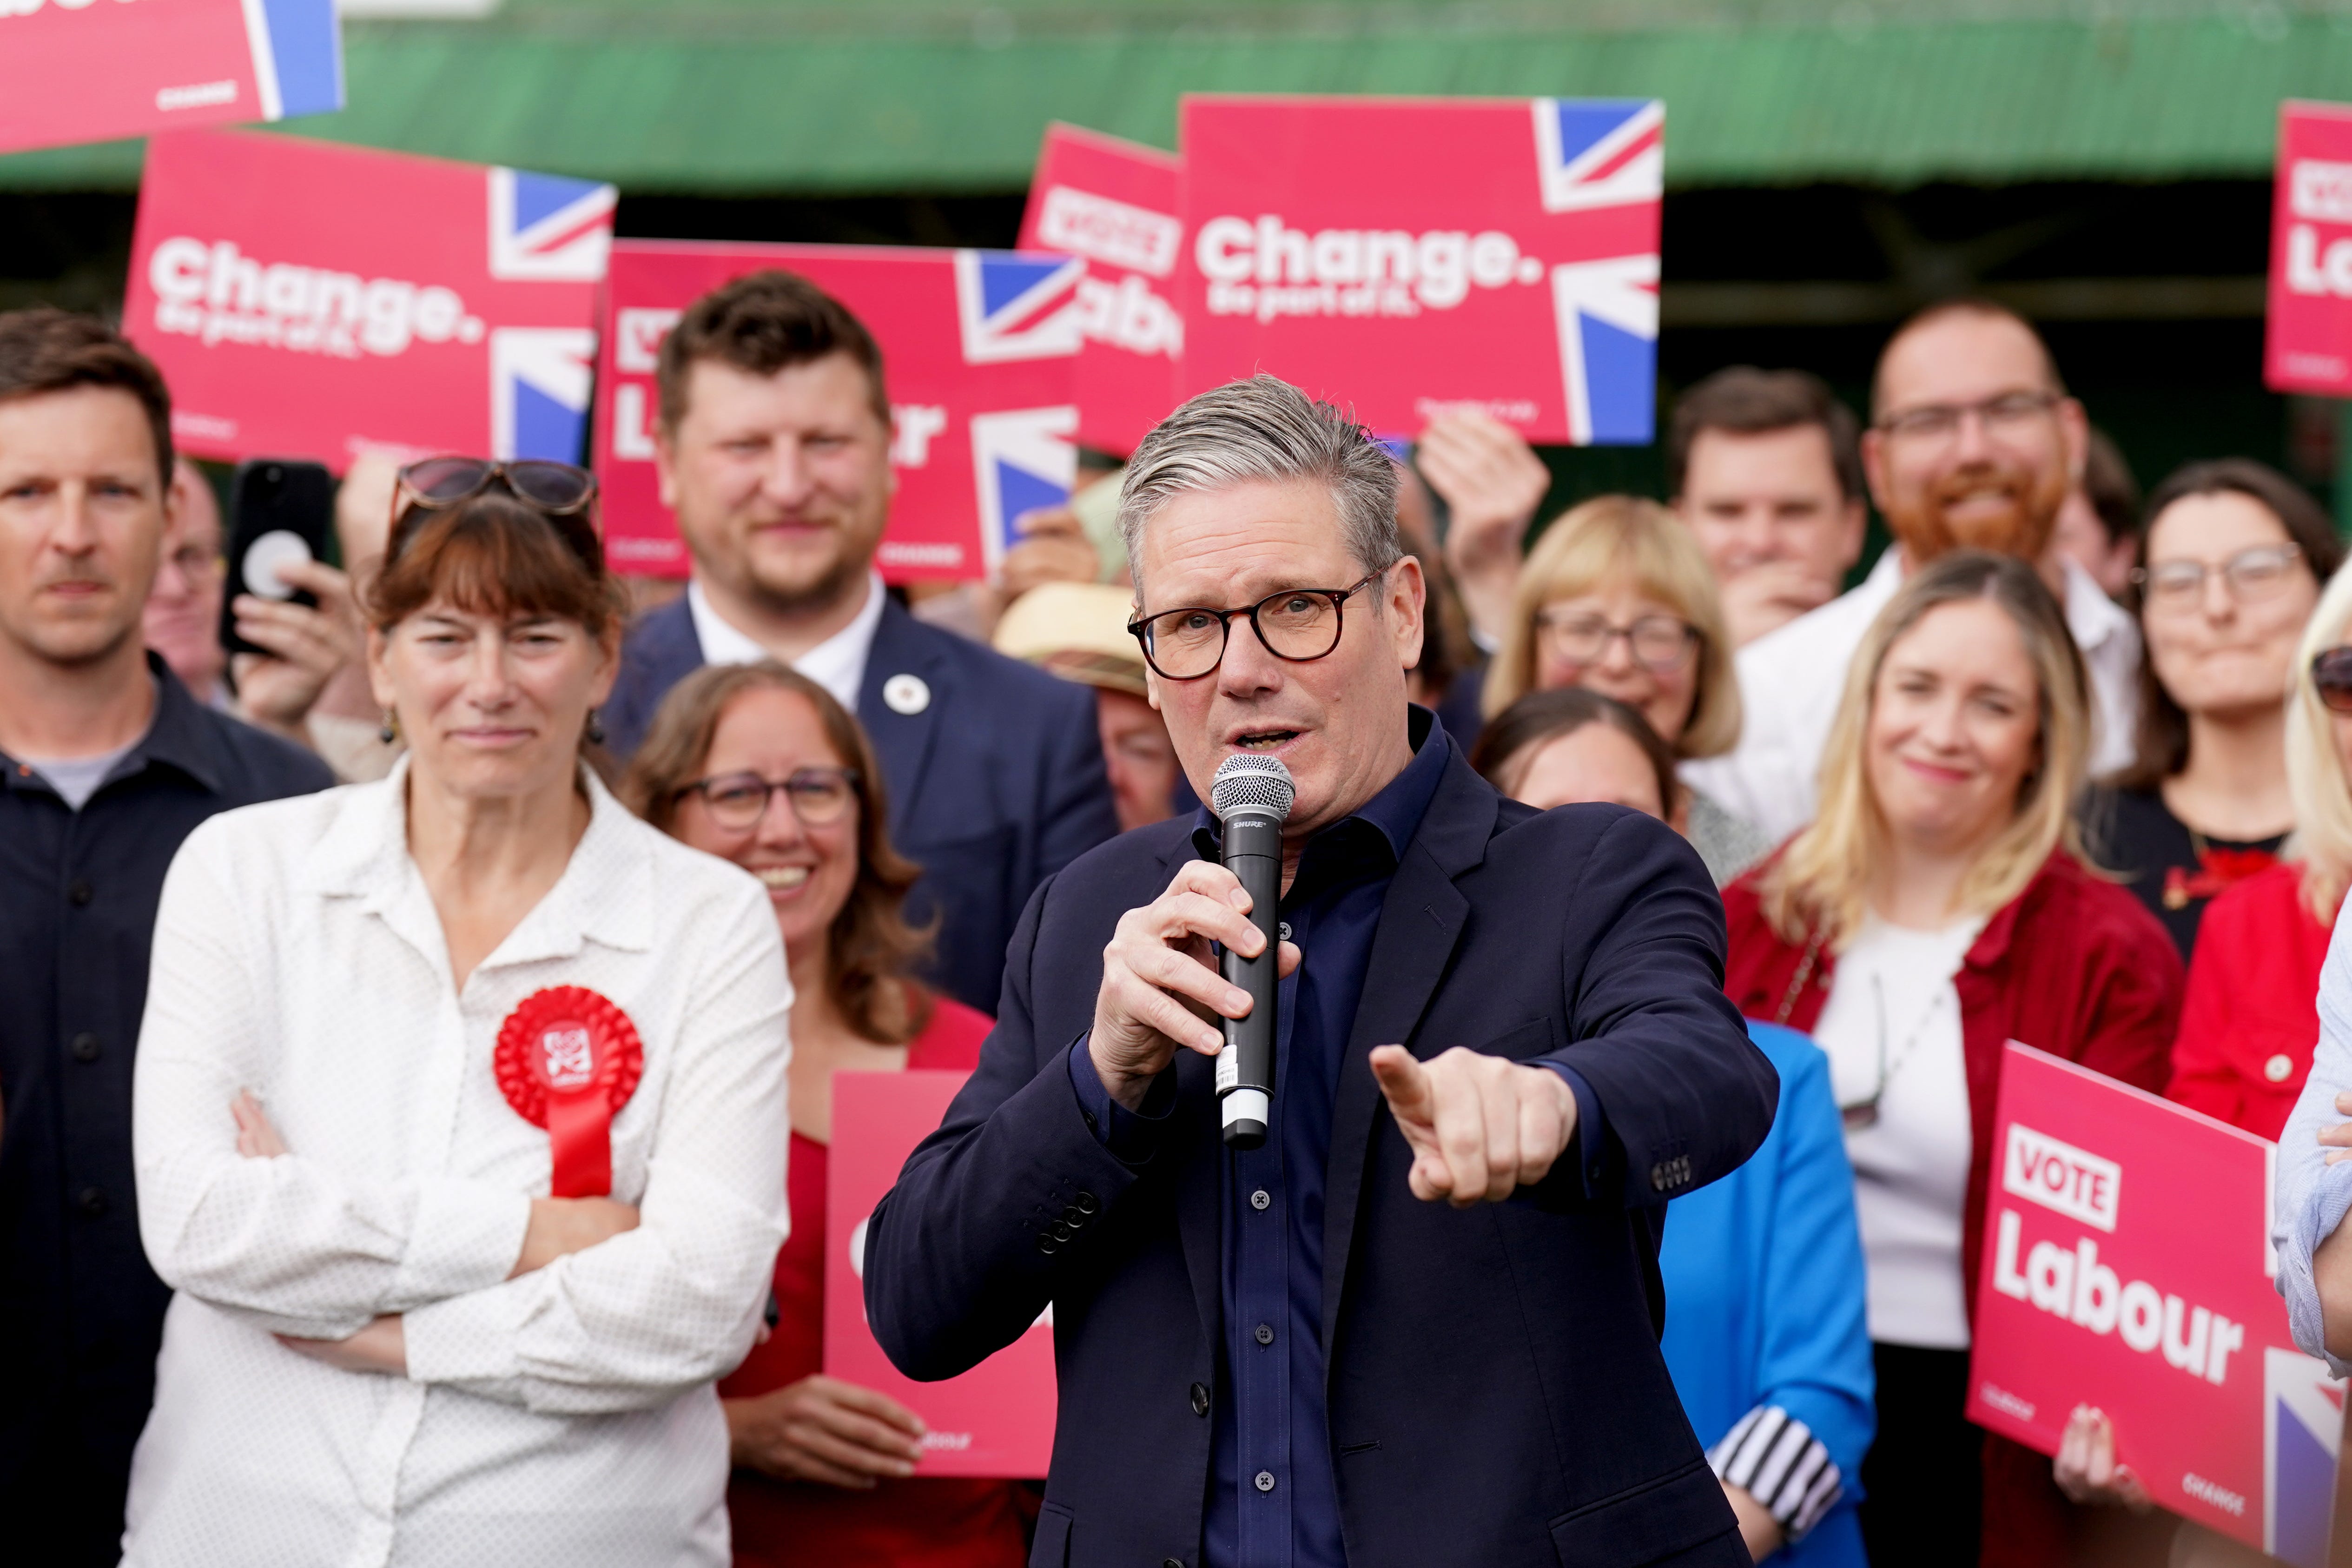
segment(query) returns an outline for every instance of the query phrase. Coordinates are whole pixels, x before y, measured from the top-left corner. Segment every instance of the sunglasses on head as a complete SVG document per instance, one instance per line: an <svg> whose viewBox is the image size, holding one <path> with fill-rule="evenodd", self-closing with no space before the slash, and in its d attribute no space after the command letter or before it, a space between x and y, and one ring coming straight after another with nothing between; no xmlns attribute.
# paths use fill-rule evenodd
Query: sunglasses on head
<svg viewBox="0 0 2352 1568"><path fill-rule="evenodd" d="M2338 647L2320 653L2312 660L2311 674L2315 690L2324 705L2334 713L2352 714L2352 647Z"/></svg>
<svg viewBox="0 0 2352 1568"><path fill-rule="evenodd" d="M396 559L428 515L457 506L498 486L541 514L592 571L601 574L604 564L602 541L592 516L599 487L593 475L573 465L540 459L501 461L454 456L426 458L400 468L396 479L394 521L386 550L386 562Z"/></svg>

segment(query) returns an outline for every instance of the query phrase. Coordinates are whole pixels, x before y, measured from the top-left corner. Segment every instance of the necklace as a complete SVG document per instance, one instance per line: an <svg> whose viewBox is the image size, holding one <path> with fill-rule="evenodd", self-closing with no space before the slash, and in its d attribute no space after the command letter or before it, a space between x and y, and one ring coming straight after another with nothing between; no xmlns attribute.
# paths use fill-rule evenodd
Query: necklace
<svg viewBox="0 0 2352 1568"><path fill-rule="evenodd" d="M1911 1058L1926 1030L1942 1010L1949 987L1939 987L1906 1037L1890 1064L1887 1045L1887 1025L1883 980L1875 971L1871 976L1877 1025L1877 1060L1874 1088L1865 1098L1853 1103L1840 1105L1842 1121L1846 1132L1856 1132L1875 1125L1880 1118L1879 1104L1893 1077Z"/></svg>

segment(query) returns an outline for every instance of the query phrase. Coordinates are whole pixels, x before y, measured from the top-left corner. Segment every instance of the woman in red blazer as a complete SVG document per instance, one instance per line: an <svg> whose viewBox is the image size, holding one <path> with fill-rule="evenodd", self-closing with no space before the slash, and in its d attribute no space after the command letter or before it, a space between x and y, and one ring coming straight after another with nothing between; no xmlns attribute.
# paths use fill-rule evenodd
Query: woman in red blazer
<svg viewBox="0 0 2352 1568"><path fill-rule="evenodd" d="M1981 1433L1964 1420L1967 1349L1986 1204L2002 1049L2012 1037L2144 1088L2159 1088L2180 1006L2182 967L2161 926L2125 890L2085 871L2075 854L2069 807L2084 779L2090 719L2084 668L2058 605L2032 568L2009 557L1961 552L1916 573L1882 614L1855 656L1823 763L1821 816L1724 894L1730 944L1726 989L1745 1014L1811 1032L1829 1054L1857 1176L1878 1376L1879 1438L1863 1468L1864 1531L1874 1561L2044 1566L2067 1560L2078 1521L2042 1456Z"/></svg>
<svg viewBox="0 0 2352 1568"><path fill-rule="evenodd" d="M656 827L744 867L768 888L782 933L794 991L790 1079L789 1234L774 1266L774 1330L719 1386L736 1465L728 1493L736 1568L870 1563L902 1568L1021 1568L1034 1500L1016 1481L913 1477L924 1431L919 1417L886 1394L821 1373L827 1240L826 1184L834 1072L973 1068L992 1020L919 984L908 973L929 943L900 914L917 869L890 848L876 759L856 720L817 684L777 664L704 668L674 688L655 717L624 785L624 796Z"/></svg>
<svg viewBox="0 0 2352 1568"><path fill-rule="evenodd" d="M2175 1047L2168 1097L2268 1139L2276 1140L2308 1074L2318 1033L2315 1005L2320 970L2352 870L2352 573L2333 580L2309 620L2295 663L2286 727L2289 785L2296 823L2285 862L2239 884L2208 908L2211 949L2200 944L2189 971L2187 1005Z"/></svg>

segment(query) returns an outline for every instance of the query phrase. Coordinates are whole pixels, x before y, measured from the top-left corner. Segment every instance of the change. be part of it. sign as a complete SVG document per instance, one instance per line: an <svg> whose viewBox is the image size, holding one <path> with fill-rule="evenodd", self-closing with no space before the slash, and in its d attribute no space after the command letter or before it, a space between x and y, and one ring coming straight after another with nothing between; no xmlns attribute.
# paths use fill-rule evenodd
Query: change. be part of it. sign
<svg viewBox="0 0 2352 1568"><path fill-rule="evenodd" d="M334 0L0 0L0 152L100 141L234 121L255 121L339 110L343 101L340 36Z"/></svg>
<svg viewBox="0 0 2352 1568"><path fill-rule="evenodd" d="M1410 435L1433 416L1465 405L1480 408L1538 442L1646 444L1654 432L1664 107L1658 100L1483 100L1192 96L1181 105L1182 215L1189 252L1178 282L1185 321L1184 386L1196 392L1263 369L1341 404L1381 435Z"/></svg>
<svg viewBox="0 0 2352 1568"><path fill-rule="evenodd" d="M605 267L615 195L612 185L259 133L192 131L154 138L148 148L125 306L125 331L163 369L173 391L174 441L192 455L228 460L264 456L313 458L339 470L362 450L412 457L441 452L579 461L584 449L594 352L594 300Z"/></svg>

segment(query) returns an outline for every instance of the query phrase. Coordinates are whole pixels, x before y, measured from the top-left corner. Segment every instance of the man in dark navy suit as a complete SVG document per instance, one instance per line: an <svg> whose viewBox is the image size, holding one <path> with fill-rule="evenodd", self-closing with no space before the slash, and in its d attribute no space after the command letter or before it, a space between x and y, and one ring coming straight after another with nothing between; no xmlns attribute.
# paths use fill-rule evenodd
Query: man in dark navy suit
<svg viewBox="0 0 2352 1568"><path fill-rule="evenodd" d="M923 868L908 912L941 917L934 978L949 994L987 1012L996 1008L1005 948L1023 904L1044 879L1118 831L1089 693L965 639L918 622L887 595L871 563L889 513L891 417L877 345L855 315L804 279L771 269L733 280L692 304L661 346L655 444L660 485L694 563L685 596L643 617L625 639L621 674L601 720L618 753L634 752L668 689L703 664L779 659L818 681L860 718L882 763L894 846Z"/></svg>
<svg viewBox="0 0 2352 1568"><path fill-rule="evenodd" d="M1154 699L1197 789L1237 752L1282 757L1297 784L1286 836L1276 1089L1265 1147L1224 1149L1213 1088L1219 1018L1249 1005L1215 970L1210 943L1264 950L1206 816L1138 829L1080 858L1039 890L1013 939L1000 1019L973 1077L871 1218L864 1279L869 1320L894 1361L915 1377L952 1376L1015 1338L1052 1304L1061 1410L1032 1568L1155 1564L1167 1568L1582 1568L1748 1563L1733 1515L1684 1415L1655 1344L1664 1306L1654 1253L1666 1201L1735 1169L1769 1131L1778 1084L1722 992L1723 913L1706 870L1680 837L1643 815L1601 805L1538 813L1498 797L1405 689L1421 642L1425 584L1399 542L1391 464L1343 415L1267 376L1197 396L1144 441L1121 496Z"/></svg>

